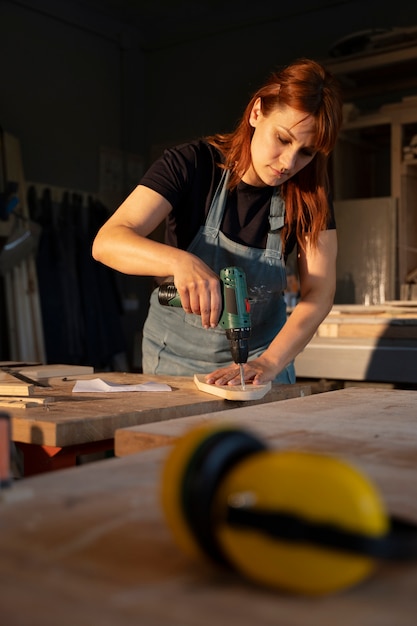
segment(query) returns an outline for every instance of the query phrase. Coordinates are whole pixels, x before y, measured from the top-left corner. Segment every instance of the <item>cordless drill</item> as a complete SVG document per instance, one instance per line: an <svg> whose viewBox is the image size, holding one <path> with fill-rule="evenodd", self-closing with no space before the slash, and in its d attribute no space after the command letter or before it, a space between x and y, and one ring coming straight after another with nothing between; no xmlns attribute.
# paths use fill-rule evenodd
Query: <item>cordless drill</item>
<svg viewBox="0 0 417 626"><path fill-rule="evenodd" d="M230 349L233 360L240 368L242 387L244 387L243 364L247 362L249 349L249 338L251 329L250 306L247 291L246 277L242 269L238 267L226 267L220 271L220 279L222 286L222 296L223 304L219 325L225 329L227 338L230 342ZM166 306L182 307L181 301L174 283L170 282L160 284L158 295L159 303Z"/></svg>

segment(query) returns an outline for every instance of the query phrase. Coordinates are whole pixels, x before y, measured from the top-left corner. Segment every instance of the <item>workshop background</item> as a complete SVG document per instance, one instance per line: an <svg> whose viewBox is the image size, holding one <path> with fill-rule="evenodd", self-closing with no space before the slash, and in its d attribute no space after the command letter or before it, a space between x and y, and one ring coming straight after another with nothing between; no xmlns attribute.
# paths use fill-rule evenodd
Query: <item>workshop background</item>
<svg viewBox="0 0 417 626"><path fill-rule="evenodd" d="M417 5L414 1L332 0L301 0L291 4L260 0L256 2L228 0L197 2L186 0L106 0L102 1L4 0L0 2L0 73L2 85L0 103L0 359L88 364L98 369L125 369L141 371L140 338L151 286L150 279L126 277L98 265L90 257L91 242L99 226L135 186L144 170L166 147L198 136L232 129L251 94L274 68L301 56L310 56L323 61L341 77L345 90L345 128L332 162L331 175L340 230L337 303L369 306L398 301L416 302L417 258Z"/></svg>

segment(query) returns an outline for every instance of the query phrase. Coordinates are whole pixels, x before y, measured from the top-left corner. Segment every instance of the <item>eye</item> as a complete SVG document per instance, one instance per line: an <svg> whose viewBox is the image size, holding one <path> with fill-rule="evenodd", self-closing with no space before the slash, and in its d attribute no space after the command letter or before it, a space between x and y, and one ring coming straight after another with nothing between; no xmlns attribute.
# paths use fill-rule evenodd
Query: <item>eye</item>
<svg viewBox="0 0 417 626"><path fill-rule="evenodd" d="M283 145L287 145L290 144L290 141L287 139L283 137L279 134L277 136L278 141Z"/></svg>
<svg viewBox="0 0 417 626"><path fill-rule="evenodd" d="M301 151L303 155L309 158L315 156L316 152L315 150L308 148L306 148Z"/></svg>

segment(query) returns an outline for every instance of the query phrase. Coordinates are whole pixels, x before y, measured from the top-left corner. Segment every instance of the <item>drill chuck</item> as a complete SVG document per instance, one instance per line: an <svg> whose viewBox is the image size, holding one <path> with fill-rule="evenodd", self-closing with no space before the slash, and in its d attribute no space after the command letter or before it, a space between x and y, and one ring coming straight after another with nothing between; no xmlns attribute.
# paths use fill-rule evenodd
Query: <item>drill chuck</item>
<svg viewBox="0 0 417 626"><path fill-rule="evenodd" d="M233 361L237 364L242 364L247 362L248 358L249 348L249 344L248 340L250 335L250 327L234 329L226 329L226 336L230 343L230 348L231 354Z"/></svg>

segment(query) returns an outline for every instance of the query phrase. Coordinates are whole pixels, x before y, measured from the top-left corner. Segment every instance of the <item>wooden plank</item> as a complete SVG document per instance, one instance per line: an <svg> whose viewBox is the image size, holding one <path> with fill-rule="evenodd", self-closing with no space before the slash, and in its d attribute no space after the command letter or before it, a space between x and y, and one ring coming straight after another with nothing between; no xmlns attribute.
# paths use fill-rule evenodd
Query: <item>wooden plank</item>
<svg viewBox="0 0 417 626"><path fill-rule="evenodd" d="M417 383L416 365L417 359L417 340L410 339L406 341L392 340L394 339L346 338L314 337L306 347L295 359L295 367L298 378L324 378L351 381L363 381L413 384Z"/></svg>
<svg viewBox="0 0 417 626"><path fill-rule="evenodd" d="M38 279L36 263L33 253L26 261L28 280L28 293L29 297L30 313L32 321L32 326L34 338L34 348L33 353L39 361L45 362L47 357L44 336L40 295L39 292Z"/></svg>
<svg viewBox="0 0 417 626"><path fill-rule="evenodd" d="M68 376L76 376L94 373L94 368L90 366L85 366L61 364L48 364L44 365L27 366L19 368L19 372L27 376L36 380L43 378L48 378Z"/></svg>
<svg viewBox="0 0 417 626"><path fill-rule="evenodd" d="M1 380L0 383L0 396L30 396L34 394L34 385L22 382Z"/></svg>
<svg viewBox="0 0 417 626"><path fill-rule="evenodd" d="M380 338L393 339L417 339L417 308L400 302L396 304L392 302L385 305L335 305L330 313L320 325L316 332L316 337L349 338L363 338L376 339Z"/></svg>
<svg viewBox="0 0 417 626"><path fill-rule="evenodd" d="M224 400L220 400L219 407L215 409L216 404L195 404L192 411L184 411L175 415L175 421L179 418L186 416L204 415L209 411L210 415L217 411L239 408L239 412L244 407L253 407L259 404L281 401L291 398L303 397L311 395L311 385L304 386L304 383L298 383L294 385L281 385L273 383L269 392L263 397L257 400L232 401ZM155 447L169 442L169 436L165 436L163 430L155 434L152 428L149 432L149 436L145 436L146 442L143 438L143 433L141 425L136 424L126 427L122 427L115 430L114 437L114 451L117 456L123 456L135 453L149 447ZM147 422L144 421L140 424L153 423L164 420L154 419ZM218 401L216 396L206 395L207 398Z"/></svg>
<svg viewBox="0 0 417 626"><path fill-rule="evenodd" d="M268 438L275 449L294 448L341 455L356 463L360 456L360 464L366 472L376 463L381 465L378 470L380 483L387 479L388 468L383 463L390 457L390 463L412 469L417 462L416 448L417 432L416 414L417 390L397 390L366 387L350 387L344 389L250 407L243 407L236 411L226 410L215 413L209 413L119 430L115 434L115 452L118 457L125 450L132 453L169 444L189 430L203 424L229 423L247 428L259 436ZM405 500L400 504L404 515L411 513L417 519L417 498L410 504ZM128 447L129 437L133 439L137 450ZM417 486L417 471L412 481Z"/></svg>
<svg viewBox="0 0 417 626"><path fill-rule="evenodd" d="M231 624L242 626L273 626L277 624L335 626L413 625L417 609L417 566L415 562L381 564L370 578L350 589L327 597L303 598L260 587L242 579L238 574L216 569L183 555L172 540L160 505L160 475L168 450L162 447L124 458L117 458L19 481L1 494L0 573L0 600L2 623L13 626L27 623L64 626L100 624L104 626L162 626L205 626ZM390 514L404 515L417 524L417 440L415 416L416 392L369 389L349 389L223 412L236 423L249 427L261 436L276 450L292 447L328 451L347 458L365 471L378 486ZM180 421L172 420L159 426L174 432ZM219 416L208 412L203 419L215 421ZM196 418L183 418L182 425Z"/></svg>
<svg viewBox="0 0 417 626"><path fill-rule="evenodd" d="M399 319L381 320L375 318L369 321L369 318L361 319L351 319L344 317L338 319L328 320L322 323L317 331L317 337L324 337L365 338L376 339L380 338L401 339L417 339L417 318L407 319Z"/></svg>
<svg viewBox="0 0 417 626"><path fill-rule="evenodd" d="M300 354L295 359L297 377L319 379L324 378L344 380L413 384L417 383L415 363L417 358L417 307L410 302L391 301L381 305L335 305L319 327L314 337Z"/></svg>
<svg viewBox="0 0 417 626"><path fill-rule="evenodd" d="M134 427L119 429L115 431L115 455L119 457L125 456L150 449L172 444L175 437L174 435L168 435L156 432L144 432L144 427L140 426L134 426ZM181 420L186 418L177 418Z"/></svg>
<svg viewBox="0 0 417 626"><path fill-rule="evenodd" d="M72 393L76 380L96 378L98 374L91 374L71 377L49 378L49 384L53 387L43 391L37 388L36 397L53 397L55 401L47 407L32 407L29 412L16 411L16 415L11 412L13 441L56 447L62 447L113 439L115 429L206 412L222 410L229 407L238 408L247 404L252 405L279 400L285 398L311 394L311 384L299 383L295 385L283 385L273 384L270 392L263 398L247 402L241 401L232 402L197 390L192 377L170 377L119 372L104 372L99 376L106 381L123 384L138 384L150 381L164 382L171 386L172 392Z"/></svg>
<svg viewBox="0 0 417 626"><path fill-rule="evenodd" d="M387 300L395 298L395 289L397 209L397 194L392 191L393 197L363 198L358 199L340 200L334 202L335 215L338 228L343 235L339 240L337 260L337 270L338 286L336 294L336 302L352 302L368 304L378 304ZM357 227L359 221L362 227L359 234Z"/></svg>
<svg viewBox="0 0 417 626"><path fill-rule="evenodd" d="M53 402L53 398L37 398L33 397L29 398L19 397L12 397L8 398L4 397L0 397L0 407L7 408L11 410L14 409L27 409L27 408L43 406L52 402Z"/></svg>

